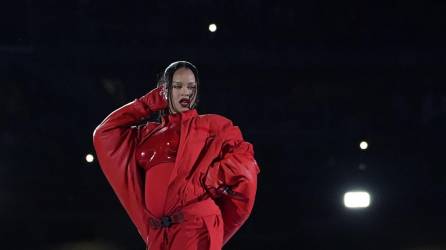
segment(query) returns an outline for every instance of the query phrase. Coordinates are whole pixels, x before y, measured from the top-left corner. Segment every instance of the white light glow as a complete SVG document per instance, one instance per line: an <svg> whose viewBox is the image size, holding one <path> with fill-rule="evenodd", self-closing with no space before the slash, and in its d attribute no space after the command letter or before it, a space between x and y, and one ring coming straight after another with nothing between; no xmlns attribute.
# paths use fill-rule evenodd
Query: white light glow
<svg viewBox="0 0 446 250"><path fill-rule="evenodd" d="M85 158L87 162L91 163L92 162L94 161L94 156L91 154L87 154Z"/></svg>
<svg viewBox="0 0 446 250"><path fill-rule="evenodd" d="M368 147L368 143L366 141L362 141L360 144L360 148L363 150L366 150Z"/></svg>
<svg viewBox="0 0 446 250"><path fill-rule="evenodd" d="M345 207L350 208L366 208L370 206L370 195L368 192L364 191L352 191L350 192L346 192L344 195L344 203Z"/></svg>
<svg viewBox="0 0 446 250"><path fill-rule="evenodd" d="M209 30L210 32L214 32L218 29L217 28L216 24L213 23L209 25Z"/></svg>

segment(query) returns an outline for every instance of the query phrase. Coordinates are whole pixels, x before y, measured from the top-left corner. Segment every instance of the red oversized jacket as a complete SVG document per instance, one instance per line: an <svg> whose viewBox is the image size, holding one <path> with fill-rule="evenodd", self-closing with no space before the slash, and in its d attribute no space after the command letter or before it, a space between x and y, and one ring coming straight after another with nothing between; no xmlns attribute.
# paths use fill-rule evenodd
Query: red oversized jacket
<svg viewBox="0 0 446 250"><path fill-rule="evenodd" d="M198 115L195 109L182 113L180 141L174 169L168 185L167 202L174 204L185 204L206 192L210 195L221 210L224 226L223 245L227 242L248 218L254 205L259 169L254 157L252 144L244 141L239 128L233 125L231 121L219 115ZM95 130L93 136L94 145L101 168L120 201L146 244L149 244L148 232L152 229L148 226L147 213L144 204L144 190L143 171L137 166L135 150L137 146L163 125L163 120L161 123L149 122L143 125L135 126L138 122L151 115L150 107L144 96L125 105L111 113Z"/></svg>

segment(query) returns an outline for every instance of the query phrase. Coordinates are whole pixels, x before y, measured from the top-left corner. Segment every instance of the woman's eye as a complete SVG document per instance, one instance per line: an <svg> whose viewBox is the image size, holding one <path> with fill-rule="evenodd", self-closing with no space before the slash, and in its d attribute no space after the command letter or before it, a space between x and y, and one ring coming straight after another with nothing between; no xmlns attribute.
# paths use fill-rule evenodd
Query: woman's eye
<svg viewBox="0 0 446 250"><path fill-rule="evenodd" d="M190 89L196 89L196 86L189 86Z"/></svg>
<svg viewBox="0 0 446 250"><path fill-rule="evenodd" d="M177 89L181 88L182 87L177 85L175 86L176 85L172 86Z"/></svg>

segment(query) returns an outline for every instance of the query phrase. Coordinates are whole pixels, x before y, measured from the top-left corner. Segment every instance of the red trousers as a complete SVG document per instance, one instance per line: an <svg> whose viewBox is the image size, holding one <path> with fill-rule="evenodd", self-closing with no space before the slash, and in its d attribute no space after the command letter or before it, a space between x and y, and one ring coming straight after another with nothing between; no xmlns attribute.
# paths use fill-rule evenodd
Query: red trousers
<svg viewBox="0 0 446 250"><path fill-rule="evenodd" d="M181 222L177 223L173 223L170 227L158 227L151 225L150 226L147 242L149 242L148 247L149 250L165 250L170 249L193 250L221 250L223 243L223 221L219 207L215 203L212 199L208 198L208 199L190 204L178 211L182 216ZM159 221L160 219L147 214L148 218L146 220L154 219Z"/></svg>

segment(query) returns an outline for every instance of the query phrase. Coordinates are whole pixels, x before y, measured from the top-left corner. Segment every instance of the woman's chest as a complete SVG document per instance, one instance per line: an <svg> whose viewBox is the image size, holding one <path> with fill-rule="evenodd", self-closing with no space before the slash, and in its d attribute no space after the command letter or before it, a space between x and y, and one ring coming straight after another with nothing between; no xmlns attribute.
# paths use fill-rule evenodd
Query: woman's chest
<svg viewBox="0 0 446 250"><path fill-rule="evenodd" d="M180 126L175 124L173 125L168 125L162 128L155 132L149 137L139 144L136 149L136 159L140 166L146 169L157 164L164 162L175 162L180 141Z"/></svg>

